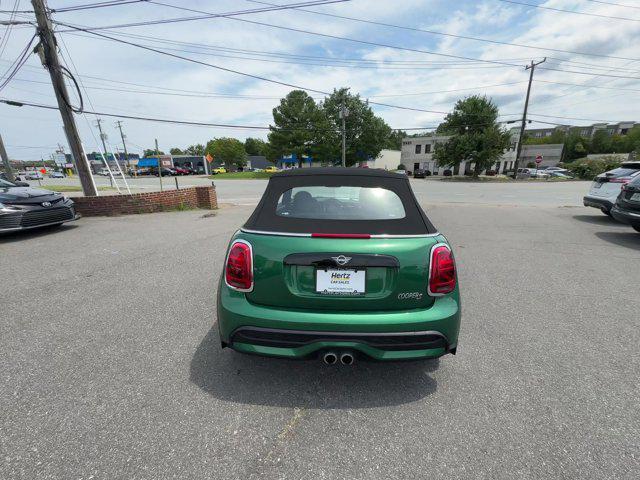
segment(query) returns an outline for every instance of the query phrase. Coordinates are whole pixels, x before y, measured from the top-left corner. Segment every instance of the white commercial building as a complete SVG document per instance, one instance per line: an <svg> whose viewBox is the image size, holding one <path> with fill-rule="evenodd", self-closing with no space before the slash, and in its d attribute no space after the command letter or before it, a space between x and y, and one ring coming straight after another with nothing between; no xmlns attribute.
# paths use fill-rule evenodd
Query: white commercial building
<svg viewBox="0 0 640 480"><path fill-rule="evenodd" d="M474 166L472 162L462 161L459 165L450 167L438 167L433 155L436 145L445 143L450 137L445 135L432 134L418 137L405 137L402 142L401 158L401 162L408 170L413 171L417 169L427 170L436 175L442 175L445 170L452 170L453 175L458 175L471 174ZM512 132L512 144L506 149L501 158L496 164L494 168L496 172L501 173L512 168L515 162L517 142L517 132Z"/></svg>

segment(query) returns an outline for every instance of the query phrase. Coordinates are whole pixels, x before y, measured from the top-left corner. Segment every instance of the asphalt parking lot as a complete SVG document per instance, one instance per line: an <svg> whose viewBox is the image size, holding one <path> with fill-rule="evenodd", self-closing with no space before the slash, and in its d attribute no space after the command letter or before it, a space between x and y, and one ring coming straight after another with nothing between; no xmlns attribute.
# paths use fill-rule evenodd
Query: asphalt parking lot
<svg viewBox="0 0 640 480"><path fill-rule="evenodd" d="M637 478L640 467L640 381L640 328L640 235L594 210L560 201L498 205L470 196L468 203L427 202L428 215L455 247L464 308L458 355L427 362L385 364L361 362L351 367L329 367L317 362L293 362L245 356L220 349L215 326L215 293L228 238L251 212L251 206L225 206L213 217L194 211L110 218L86 218L58 229L0 237L3 280L0 296L3 315L0 324L0 479L309 478Z"/></svg>

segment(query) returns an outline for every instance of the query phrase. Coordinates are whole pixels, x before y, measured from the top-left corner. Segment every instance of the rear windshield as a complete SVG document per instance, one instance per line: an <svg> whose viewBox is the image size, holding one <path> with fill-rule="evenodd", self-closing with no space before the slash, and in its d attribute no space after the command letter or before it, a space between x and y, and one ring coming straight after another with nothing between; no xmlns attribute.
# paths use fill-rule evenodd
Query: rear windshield
<svg viewBox="0 0 640 480"><path fill-rule="evenodd" d="M405 211L401 201L397 194L390 190L378 187L309 185L289 189L282 193L276 207L276 215L293 218L345 220L375 220L400 219L405 217Z"/></svg>
<svg viewBox="0 0 640 480"><path fill-rule="evenodd" d="M279 233L342 233L405 235L418 235L436 233L435 229L418 204L406 176L326 175L316 174L312 175L278 176L271 178L260 203L245 225L245 229Z"/></svg>

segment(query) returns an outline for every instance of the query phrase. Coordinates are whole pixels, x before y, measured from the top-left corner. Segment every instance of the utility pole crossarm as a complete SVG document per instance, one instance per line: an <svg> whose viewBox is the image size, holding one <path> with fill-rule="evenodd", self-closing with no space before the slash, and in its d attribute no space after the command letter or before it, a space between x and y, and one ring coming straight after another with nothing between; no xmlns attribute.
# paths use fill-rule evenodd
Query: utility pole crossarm
<svg viewBox="0 0 640 480"><path fill-rule="evenodd" d="M530 64L525 67L525 70L530 70L530 73L523 114L519 136L516 151L516 157L514 165L514 179L517 179L517 174L518 166L520 159L525 128L527 120L527 115L530 96L531 89L535 67L545 62L546 61L546 57L542 60L536 63L532 60Z"/></svg>

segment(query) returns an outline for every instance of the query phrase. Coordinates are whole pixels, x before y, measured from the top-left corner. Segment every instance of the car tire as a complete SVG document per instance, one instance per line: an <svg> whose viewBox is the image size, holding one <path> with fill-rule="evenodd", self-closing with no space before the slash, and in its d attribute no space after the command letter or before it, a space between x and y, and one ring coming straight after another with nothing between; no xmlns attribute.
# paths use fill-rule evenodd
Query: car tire
<svg viewBox="0 0 640 480"><path fill-rule="evenodd" d="M632 225L632 228L636 231L640 233L640 225Z"/></svg>
<svg viewBox="0 0 640 480"><path fill-rule="evenodd" d="M612 218L613 218L613 216L610 210L606 209L607 208L602 208L601 211L606 215Z"/></svg>

